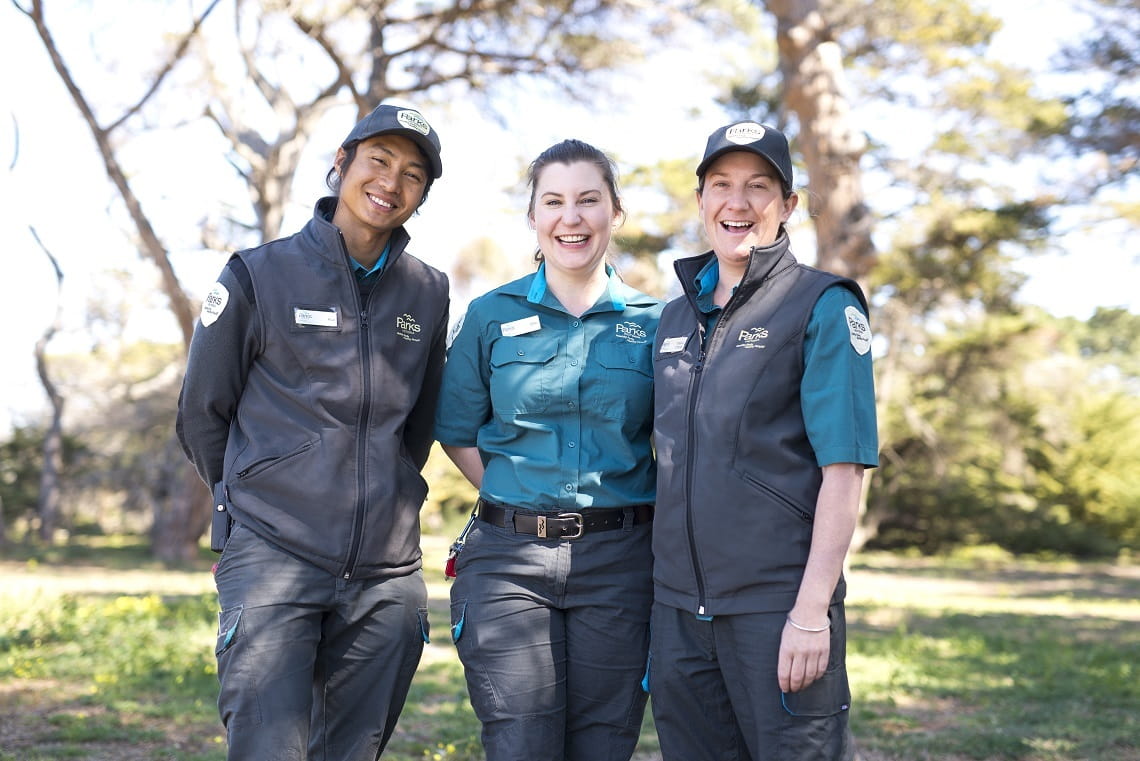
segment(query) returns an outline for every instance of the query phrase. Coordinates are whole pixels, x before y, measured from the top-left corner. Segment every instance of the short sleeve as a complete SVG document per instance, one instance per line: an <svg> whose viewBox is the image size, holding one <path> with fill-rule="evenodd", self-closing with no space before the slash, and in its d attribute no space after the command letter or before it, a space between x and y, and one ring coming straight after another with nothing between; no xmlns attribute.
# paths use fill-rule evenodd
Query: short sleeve
<svg viewBox="0 0 1140 761"><path fill-rule="evenodd" d="M856 295L845 286L835 285L825 290L814 307L806 332L804 346L804 373L801 385L801 400L806 429L819 466L847 462L873 467L878 465L878 443L870 329L867 317Z"/></svg>
<svg viewBox="0 0 1140 761"><path fill-rule="evenodd" d="M479 429L490 419L491 411L489 384L489 359L486 355L483 338L484 322L473 303L463 318L447 351L435 421L435 437L441 444L462 447L476 447Z"/></svg>

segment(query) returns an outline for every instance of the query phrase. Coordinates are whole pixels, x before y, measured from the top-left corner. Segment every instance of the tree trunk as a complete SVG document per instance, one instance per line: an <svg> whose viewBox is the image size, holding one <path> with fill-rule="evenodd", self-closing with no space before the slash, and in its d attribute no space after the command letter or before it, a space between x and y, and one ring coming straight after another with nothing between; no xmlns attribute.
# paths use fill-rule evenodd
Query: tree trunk
<svg viewBox="0 0 1140 761"><path fill-rule="evenodd" d="M195 470L183 456L178 442L172 437L164 458L170 465L165 480L168 487L156 496L156 507L151 531L152 551L157 558L170 565L188 565L198 557L198 541L205 531L209 521L211 496Z"/></svg>
<svg viewBox="0 0 1140 761"><path fill-rule="evenodd" d="M140 101L107 128L101 125L87 99L72 76L57 46L45 17L42 0L34 0L28 10L21 9L33 23L58 75L85 120L100 152L107 175L118 191L136 228L140 251L159 270L163 290L180 331L184 346L189 347L195 320L195 313L190 300L178 281L166 249L128 181L126 172L120 164L111 138L113 131L139 110L159 88L166 76L182 58L205 19L219 2L215 0L205 9L171 52L170 57ZM205 529L209 519L207 495L193 467L184 458L176 468L178 475L170 480L173 487L163 499L155 500L153 536L158 539L152 549L160 559L179 562L187 558ZM193 514L195 504L201 506L198 515Z"/></svg>
<svg viewBox="0 0 1140 761"><path fill-rule="evenodd" d="M831 37L831 30L817 0L768 0L766 6L777 18L777 38L785 104L797 117L799 131L796 143L804 157L809 179L809 212L814 222L817 244L817 267L854 279L869 294L867 277L877 259L871 236L874 221L864 199L859 161L866 148L866 140L851 124L841 49ZM850 548L853 554L875 533L877 525L866 519L871 472L867 472L860 504L858 526Z"/></svg>
<svg viewBox="0 0 1140 761"><path fill-rule="evenodd" d="M796 143L803 155L809 178L809 211L815 224L818 267L857 280L867 291L866 277L877 259L870 233L874 224L864 199L859 161L866 148L866 138L851 125L841 50L831 36L830 27L823 16L818 0L768 0L767 6L777 19L777 37L785 103L797 116L799 131Z"/></svg>
<svg viewBox="0 0 1140 761"><path fill-rule="evenodd" d="M60 327L61 313L61 301L59 297L63 276L57 260L43 244L34 228L30 228L31 233L53 266L57 283L57 296L55 313L52 322L35 345L34 352L37 372L40 381L49 399L52 412L50 425L46 431L42 447L42 463L37 501L37 513L39 517L39 534L41 541L49 545L54 541L55 532L59 525L61 514L61 476L63 465L62 448L62 417L65 400L51 379L47 364L46 351L48 344Z"/></svg>

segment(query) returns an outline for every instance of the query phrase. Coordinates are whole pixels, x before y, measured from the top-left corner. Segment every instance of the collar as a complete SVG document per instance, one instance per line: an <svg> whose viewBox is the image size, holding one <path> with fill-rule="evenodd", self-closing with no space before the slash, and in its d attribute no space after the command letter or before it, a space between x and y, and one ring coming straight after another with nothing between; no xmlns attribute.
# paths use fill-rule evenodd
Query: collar
<svg viewBox="0 0 1140 761"><path fill-rule="evenodd" d="M606 263L607 285L605 291L587 313L602 311L624 311L629 305L642 306L654 303L654 299L625 284L612 266ZM548 291L546 273L546 263L542 262L536 272L531 276L530 282L525 291L525 299L530 303L564 311L562 307Z"/></svg>
<svg viewBox="0 0 1140 761"><path fill-rule="evenodd" d="M723 308L713 301L714 292L719 281L719 261L714 255L700 270L694 279L695 297L698 309L705 314L711 314ZM735 295L736 287L735 285L732 291Z"/></svg>
<svg viewBox="0 0 1140 761"><path fill-rule="evenodd" d="M367 277L382 270L387 261L391 248L391 238L390 236L382 252L374 265L370 268L366 268L359 262L350 256L350 260L354 273L358 277Z"/></svg>
<svg viewBox="0 0 1140 761"><path fill-rule="evenodd" d="M753 247L744 274L734 293L743 291L745 298L758 288L769 278L796 264L796 260L790 249L790 240L782 228L777 240L765 247ZM674 268L684 292L696 306L705 281L698 279L710 275L706 271L710 264L717 261L712 250L698 256L679 259L674 262ZM717 277L719 277L719 267L717 267ZM717 283L713 280L712 287Z"/></svg>
<svg viewBox="0 0 1140 761"><path fill-rule="evenodd" d="M331 221L337 205L337 197L327 195L316 202L312 219L303 229L300 234L302 241L318 255L341 267L346 266L346 260L354 262L348 254L341 231ZM385 267L394 264L403 253L410 241L410 236L404 227L400 226L392 230L386 249L386 256ZM383 254L377 265L385 259Z"/></svg>

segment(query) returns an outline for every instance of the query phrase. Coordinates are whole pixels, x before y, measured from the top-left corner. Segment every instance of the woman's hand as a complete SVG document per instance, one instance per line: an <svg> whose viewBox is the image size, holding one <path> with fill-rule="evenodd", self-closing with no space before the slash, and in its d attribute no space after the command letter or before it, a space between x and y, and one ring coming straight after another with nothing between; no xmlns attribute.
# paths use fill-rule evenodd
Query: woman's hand
<svg viewBox="0 0 1140 761"><path fill-rule="evenodd" d="M828 664L830 652L830 625L818 631L805 631L792 623L793 618L789 616L782 633L778 662L778 680L780 688L783 692L796 692L805 688L824 674ZM828 623L826 617L821 621L812 620L808 622L813 629L824 626Z"/></svg>

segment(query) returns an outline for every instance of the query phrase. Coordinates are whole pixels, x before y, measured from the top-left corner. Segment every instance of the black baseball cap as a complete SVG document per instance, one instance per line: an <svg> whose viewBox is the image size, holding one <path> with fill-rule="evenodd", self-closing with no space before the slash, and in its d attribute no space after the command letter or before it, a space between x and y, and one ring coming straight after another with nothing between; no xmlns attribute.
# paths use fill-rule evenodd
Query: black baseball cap
<svg viewBox="0 0 1140 761"><path fill-rule="evenodd" d="M788 141L784 134L773 127L750 121L740 121L719 128L709 136L704 155L696 170L696 175L701 178L713 162L723 154L734 151L745 151L754 153L766 159L775 167L787 189L791 190L793 173Z"/></svg>
<svg viewBox="0 0 1140 761"><path fill-rule="evenodd" d="M357 123L342 143L341 148L379 135L390 134L401 135L410 139L422 149L430 162L432 177L439 178L442 174L442 164L440 156L441 145L438 135L421 113L413 109L384 104L376 107L372 112Z"/></svg>

